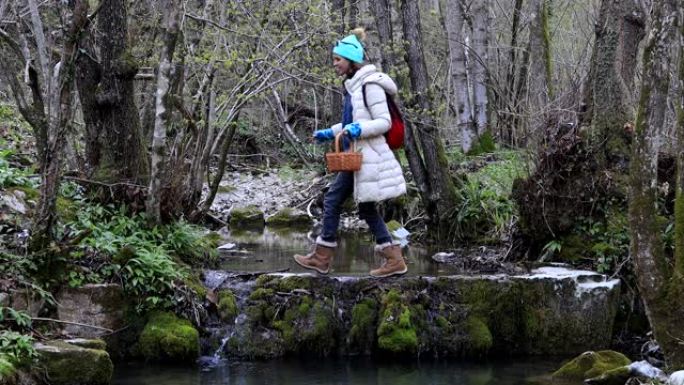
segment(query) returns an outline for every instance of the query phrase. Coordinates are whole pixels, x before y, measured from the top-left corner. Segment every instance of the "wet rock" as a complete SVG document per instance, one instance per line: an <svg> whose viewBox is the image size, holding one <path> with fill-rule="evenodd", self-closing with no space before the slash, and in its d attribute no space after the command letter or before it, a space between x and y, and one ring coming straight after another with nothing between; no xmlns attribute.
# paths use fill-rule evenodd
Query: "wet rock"
<svg viewBox="0 0 684 385"><path fill-rule="evenodd" d="M456 257L455 253L451 252L439 252L434 254L431 258L434 261L440 263L451 263Z"/></svg>
<svg viewBox="0 0 684 385"><path fill-rule="evenodd" d="M246 281L245 275L215 274L208 272L204 276L221 278L211 280L218 288L231 289L235 294L239 314L234 324L225 325L231 338L224 349L227 356L243 358L267 358L288 354L326 355L335 352L346 354L385 354L451 356L476 358L491 354L524 355L567 355L578 354L587 348L600 349L610 345L620 282L592 272L547 267L522 275L495 275L424 277L406 277L381 280L363 277L327 277L308 274L264 274ZM264 336L272 337L267 346L262 346Z"/></svg>
<svg viewBox="0 0 684 385"><path fill-rule="evenodd" d="M306 212L290 208L284 208L266 219L266 225L273 227L307 228L312 224L312 220Z"/></svg>
<svg viewBox="0 0 684 385"><path fill-rule="evenodd" d="M629 377L629 368L630 360L620 353L613 351L606 350L604 351L588 351L575 358L553 373L553 378L564 380L579 380L592 379L596 381L607 381L619 377L626 376L622 381L623 384ZM601 380L597 379L604 374L615 369L619 370L612 373L605 379ZM608 384L608 382L594 382L597 384Z"/></svg>
<svg viewBox="0 0 684 385"><path fill-rule="evenodd" d="M623 366L610 370L609 370L599 376L585 380L584 383L588 385L624 385L632 376L630 372L630 368L627 366Z"/></svg>
<svg viewBox="0 0 684 385"><path fill-rule="evenodd" d="M233 250L236 248L236 244L234 243L227 243L222 245L217 248L220 251L226 251Z"/></svg>
<svg viewBox="0 0 684 385"><path fill-rule="evenodd" d="M27 289L16 289L11 291L10 300L10 306L16 310L26 311L31 317L36 317L45 304L45 300L38 295L34 291Z"/></svg>
<svg viewBox="0 0 684 385"><path fill-rule="evenodd" d="M661 382L667 381L667 377L664 372L664 371L652 365L647 361L637 361L629 365L630 373L633 376L643 378L656 379Z"/></svg>
<svg viewBox="0 0 684 385"><path fill-rule="evenodd" d="M677 371L671 374L666 384L669 385L684 385L684 370L680 370L682 371Z"/></svg>
<svg viewBox="0 0 684 385"><path fill-rule="evenodd" d="M34 346L39 355L39 365L43 367L50 384L57 385L105 385L110 383L113 371L113 365L108 353L103 350L86 348L72 345L63 341L51 341L44 343L38 343Z"/></svg>
<svg viewBox="0 0 684 385"><path fill-rule="evenodd" d="M189 321L179 318L173 314L168 312L164 313L156 313L151 316L140 336L138 344L140 353L146 361L189 364L194 364L199 355L200 344L199 339L199 334Z"/></svg>
<svg viewBox="0 0 684 385"><path fill-rule="evenodd" d="M63 330L65 334L76 337L87 338L97 338L121 328L125 325L125 313L127 306L122 287L115 284L90 284L77 288L66 288L57 295L58 311L58 316L60 320L89 325L111 330L106 330L70 324L65 325Z"/></svg>
<svg viewBox="0 0 684 385"><path fill-rule="evenodd" d="M74 339L63 340L68 344L80 347L89 349L102 350L106 350L107 345L104 340L98 339L94 339L76 338Z"/></svg>
<svg viewBox="0 0 684 385"><path fill-rule="evenodd" d="M10 296L8 293L0 292L0 307L8 307L10 303Z"/></svg>
<svg viewBox="0 0 684 385"><path fill-rule="evenodd" d="M265 224L264 218L264 214L257 206L252 205L247 207L233 208L230 212L230 220L229 222L232 229L256 229L263 228Z"/></svg>

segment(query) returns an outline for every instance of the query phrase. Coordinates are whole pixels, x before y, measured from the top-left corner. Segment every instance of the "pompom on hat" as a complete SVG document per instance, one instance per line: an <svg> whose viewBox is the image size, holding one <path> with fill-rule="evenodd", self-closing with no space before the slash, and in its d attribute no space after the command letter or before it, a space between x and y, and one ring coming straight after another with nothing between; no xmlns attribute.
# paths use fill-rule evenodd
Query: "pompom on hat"
<svg viewBox="0 0 684 385"><path fill-rule="evenodd" d="M362 27L353 30L351 35L349 35L337 42L333 48L333 54L337 55L341 57L356 63L363 63L365 56L365 51L362 42L365 38L365 32Z"/></svg>

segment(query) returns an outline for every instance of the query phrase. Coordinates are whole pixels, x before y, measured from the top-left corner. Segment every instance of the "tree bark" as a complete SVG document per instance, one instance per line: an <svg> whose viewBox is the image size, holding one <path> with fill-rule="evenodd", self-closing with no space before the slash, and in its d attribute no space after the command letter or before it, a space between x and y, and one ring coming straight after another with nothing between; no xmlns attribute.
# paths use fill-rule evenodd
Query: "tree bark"
<svg viewBox="0 0 684 385"><path fill-rule="evenodd" d="M434 236L438 239L446 239L450 236L449 231L449 216L454 215L457 202L457 193L452 179L448 171L448 165L442 141L435 121L432 117L432 103L425 59L422 48L422 35L419 10L417 1L401 0L401 6L406 54L406 60L408 64L413 98L411 104L416 111L415 118L415 126L419 136L418 141L421 147L426 173L428 190L423 202L431 221L430 227Z"/></svg>
<svg viewBox="0 0 684 385"><path fill-rule="evenodd" d="M473 123L468 82L465 36L465 19L464 4L462 0L447 0L446 5L446 15L445 26L447 34L452 81L457 115L457 127L461 137L461 148L464 153L468 153L471 149L475 142L477 137L477 132Z"/></svg>
<svg viewBox="0 0 684 385"><path fill-rule="evenodd" d="M516 128L516 116L519 114L518 101L516 97L516 83L518 39L518 34L520 26L520 17L523 0L515 0L511 31L511 44L509 56L508 70L506 80L506 95L505 104L506 114L502 117L500 139L509 145L513 145L514 132Z"/></svg>
<svg viewBox="0 0 684 385"><path fill-rule="evenodd" d="M171 83L171 73L174 54L179 33L179 4L173 0L166 0L164 4L166 30L164 38L164 44L162 48L157 78L156 105L155 120L152 143L150 182L146 204L146 212L151 221L157 224L161 223L161 214L160 209L162 197L162 183L164 179L164 171L167 155L166 132L171 123L172 106L170 89Z"/></svg>
<svg viewBox="0 0 684 385"><path fill-rule="evenodd" d="M103 3L102 8L98 16L98 25L103 37L98 41L101 67L101 77L96 95L97 111L92 113L102 130L99 141L101 157L95 165L94 179L105 182L143 182L147 179L148 165L141 138L139 117L134 98L134 77L138 70L137 65L127 46L127 13L125 0L110 0Z"/></svg>
<svg viewBox="0 0 684 385"><path fill-rule="evenodd" d="M381 64L383 72L390 73L395 67L393 34L391 15L391 6L389 0L378 0L376 1L371 1L372 11L374 16L376 27L381 45L380 54L381 52Z"/></svg>
<svg viewBox="0 0 684 385"><path fill-rule="evenodd" d="M684 314L684 276L670 267L666 258L657 219L657 169L660 144L660 130L664 121L672 67L671 46L681 40L677 38L677 24L682 8L677 0L664 0L653 3L653 25L644 54L644 68L640 99L637 115L630 174L631 193L629 209L631 240L631 253L635 267L638 285L654 335L664 352L667 361L673 368L684 367L684 331L681 327L681 321ZM682 202L676 202L680 212L675 215L678 219L682 217ZM683 243L680 238L675 244Z"/></svg>
<svg viewBox="0 0 684 385"><path fill-rule="evenodd" d="M543 133L544 127L543 126L547 120L547 115L546 111L549 103L553 96L551 73L551 61L549 36L548 27L548 0L532 0L530 4L531 17L529 42L528 51L530 52L529 81L526 98L528 102L529 125L533 133L538 132ZM538 134L534 137L541 137Z"/></svg>
<svg viewBox="0 0 684 385"><path fill-rule="evenodd" d="M71 17L66 18L72 20L66 31L60 61L56 67L58 91L59 110L55 112L55 119L50 119L48 140L43 163L44 167L41 176L40 198L37 210L33 220L31 244L31 249L36 251L46 249L53 238L52 231L56 215L56 199L61 177L62 154L68 129L73 119L72 110L74 77L76 56L78 52L78 37L82 30L88 24L88 2L81 0L75 0L70 3L71 8Z"/></svg>
<svg viewBox="0 0 684 385"><path fill-rule="evenodd" d="M472 58L468 61L469 69L472 79L475 127L478 138L482 136L488 129L487 112L488 103L487 92L487 76L488 54L487 52L488 44L487 40L489 27L489 0L476 0L471 3L472 15L472 27L473 31L472 38Z"/></svg>
<svg viewBox="0 0 684 385"><path fill-rule="evenodd" d="M600 147L602 160L606 167L624 167L629 156L629 136L625 135L624 125L634 120L634 113L632 108L631 91L633 89L639 43L644 38L644 11L640 7L639 3L632 0L602 0L596 31L596 38L590 71L589 83L585 86L592 89L586 93L585 108L591 111L591 119L593 136ZM585 117L584 122L589 121Z"/></svg>

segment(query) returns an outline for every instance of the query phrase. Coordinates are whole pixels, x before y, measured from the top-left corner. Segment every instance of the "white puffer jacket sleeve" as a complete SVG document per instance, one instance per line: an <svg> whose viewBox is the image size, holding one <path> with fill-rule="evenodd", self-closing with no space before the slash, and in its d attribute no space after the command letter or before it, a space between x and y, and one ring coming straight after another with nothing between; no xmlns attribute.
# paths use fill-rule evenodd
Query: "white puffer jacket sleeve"
<svg viewBox="0 0 684 385"><path fill-rule="evenodd" d="M385 91L379 84L373 83L367 83L365 86L366 100L367 106L371 119L362 121L360 122L361 130L361 138L367 138L381 135L388 131L391 125L391 118L387 103Z"/></svg>

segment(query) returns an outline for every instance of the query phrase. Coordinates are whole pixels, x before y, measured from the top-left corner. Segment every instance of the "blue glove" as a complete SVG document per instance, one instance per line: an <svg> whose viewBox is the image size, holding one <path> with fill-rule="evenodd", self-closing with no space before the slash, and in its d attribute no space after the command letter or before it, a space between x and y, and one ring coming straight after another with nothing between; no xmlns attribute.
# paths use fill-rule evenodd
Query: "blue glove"
<svg viewBox="0 0 684 385"><path fill-rule="evenodd" d="M362 131L359 123L354 122L354 123L347 124L344 128L344 132L352 139L355 139L361 136Z"/></svg>
<svg viewBox="0 0 684 385"><path fill-rule="evenodd" d="M332 129L331 128L327 128L327 129L318 130L314 131L313 136L319 143L334 139L334 134Z"/></svg>

